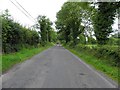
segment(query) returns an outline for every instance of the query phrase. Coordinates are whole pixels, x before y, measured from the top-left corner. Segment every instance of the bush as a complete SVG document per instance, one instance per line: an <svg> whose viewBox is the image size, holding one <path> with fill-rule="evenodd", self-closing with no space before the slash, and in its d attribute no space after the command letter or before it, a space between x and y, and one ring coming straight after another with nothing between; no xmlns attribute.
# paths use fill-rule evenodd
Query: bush
<svg viewBox="0 0 120 90"><path fill-rule="evenodd" d="M100 60L105 60L110 64L114 66L118 66L119 63L120 65L120 48L116 47L108 46L91 46L78 44L75 48L76 50L80 52L84 52L95 56L96 57Z"/></svg>
<svg viewBox="0 0 120 90"><path fill-rule="evenodd" d="M28 47L25 45L33 46L37 47L37 46L39 42L39 35L37 31L29 29L29 28L24 27L18 23L9 18L9 16L3 15L1 17L0 15L0 19L2 19L2 47L3 45L2 49L3 53L7 53L16 52L22 49L24 45L25 46Z"/></svg>

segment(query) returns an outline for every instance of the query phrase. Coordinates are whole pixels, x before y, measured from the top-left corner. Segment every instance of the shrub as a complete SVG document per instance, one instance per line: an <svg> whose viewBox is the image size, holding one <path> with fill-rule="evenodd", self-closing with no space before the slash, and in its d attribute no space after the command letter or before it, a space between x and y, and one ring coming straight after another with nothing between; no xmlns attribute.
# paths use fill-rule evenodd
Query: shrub
<svg viewBox="0 0 120 90"><path fill-rule="evenodd" d="M2 44L3 48L2 49L3 53L7 53L16 52L22 49L22 46L27 46L25 45L33 46L37 47L37 46L39 42L39 35L37 31L29 29L29 28L24 27L18 23L14 21L7 16L0 16L0 19L2 19Z"/></svg>
<svg viewBox="0 0 120 90"><path fill-rule="evenodd" d="M108 46L91 46L78 44L75 48L76 50L80 52L84 52L95 56L96 57L101 60L105 60L110 64L115 66L119 66L118 65L120 62L120 48L116 47Z"/></svg>

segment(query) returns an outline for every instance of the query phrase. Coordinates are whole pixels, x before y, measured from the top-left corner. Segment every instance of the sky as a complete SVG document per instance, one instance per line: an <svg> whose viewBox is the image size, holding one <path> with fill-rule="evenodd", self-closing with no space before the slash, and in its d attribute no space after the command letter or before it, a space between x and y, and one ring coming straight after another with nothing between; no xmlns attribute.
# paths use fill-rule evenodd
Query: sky
<svg viewBox="0 0 120 90"><path fill-rule="evenodd" d="M0 0L0 12L4 10L8 9L11 15L14 19L16 21L20 23L25 26L29 27L35 24L34 20L31 18L26 17L15 5L14 6L12 2L13 2L18 6L16 2L16 1L20 3L24 9L28 11L33 18L35 19L39 16L37 15L43 15L47 16L53 23L56 19L56 14L61 8L61 6L68 0ZM115 23L113 26L114 29L118 29L118 18L117 20L116 18Z"/></svg>
<svg viewBox="0 0 120 90"><path fill-rule="evenodd" d="M50 17L50 20L54 22L56 19L56 13L60 10L62 5L63 5L65 1L68 1L66 0L15 0L17 1L13 0L9 1L11 0L0 0L0 11L2 11L6 9L8 9L11 15L15 20L16 21L17 21L22 24L26 26L30 26L35 24L33 18L32 20L24 15L12 2L13 2L18 6L16 2L16 1L20 3L22 6L23 8L24 6L25 10L27 10L34 19L35 19L39 16L37 15L44 15L48 17L49 19Z"/></svg>

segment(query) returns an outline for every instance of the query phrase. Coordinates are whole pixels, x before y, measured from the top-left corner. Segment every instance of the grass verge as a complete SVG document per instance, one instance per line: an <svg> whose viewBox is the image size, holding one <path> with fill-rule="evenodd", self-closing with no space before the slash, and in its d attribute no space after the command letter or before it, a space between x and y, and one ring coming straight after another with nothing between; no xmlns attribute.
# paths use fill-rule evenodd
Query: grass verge
<svg viewBox="0 0 120 90"><path fill-rule="evenodd" d="M116 81L116 82L120 83L118 79L119 78L118 75L118 67L112 66L105 62L107 60L101 60L92 55L85 52L80 52L75 49L72 49L68 47L64 47L66 48L74 54L76 55L88 64L92 65L94 68L104 73L109 77Z"/></svg>
<svg viewBox="0 0 120 90"><path fill-rule="evenodd" d="M47 49L53 45L51 45L49 46L42 47L36 48L27 49L23 49L20 51L15 53L7 54L2 55L2 73L3 73L8 70L16 64L20 63L26 60L39 53L46 49Z"/></svg>
<svg viewBox="0 0 120 90"><path fill-rule="evenodd" d="M0 54L0 76L2 72L2 54Z"/></svg>

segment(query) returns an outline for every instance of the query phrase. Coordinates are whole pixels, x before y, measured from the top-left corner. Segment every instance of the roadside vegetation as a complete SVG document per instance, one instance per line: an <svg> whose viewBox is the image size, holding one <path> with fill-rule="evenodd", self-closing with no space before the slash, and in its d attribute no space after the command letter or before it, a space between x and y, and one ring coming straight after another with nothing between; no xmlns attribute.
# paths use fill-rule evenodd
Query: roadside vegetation
<svg viewBox="0 0 120 90"><path fill-rule="evenodd" d="M28 59L34 55L44 50L53 45L52 43L60 42L64 46L72 52L78 56L86 62L92 65L97 69L105 73L112 78L120 82L119 79L120 75L118 71L120 68L120 47L119 49L120 43L120 33L117 29L115 30L111 27L114 23L115 18L119 18L120 7L120 2L95 2L97 3L91 2L65 2L56 16L57 19L55 23L56 25L57 33L52 26L53 24L50 20L50 19L45 16L38 15L37 20L37 21L33 26L28 28L15 21L10 14L8 10L4 10L6 11L0 15L0 21L2 21L2 71L4 72L16 64ZM72 0L67 0L70 1Z"/></svg>
<svg viewBox="0 0 120 90"><path fill-rule="evenodd" d="M81 45L77 45L77 46L73 48L74 47L65 46L66 48L74 54L76 55L87 63L94 67L96 69L104 73L110 77L114 80L118 82L120 80L118 80L120 76L119 72L118 71L119 67L118 69L118 63L120 56L119 51L120 53L120 49L118 50L108 50L108 48L102 47L97 47L99 46L95 47L90 47Z"/></svg>
<svg viewBox="0 0 120 90"><path fill-rule="evenodd" d="M41 52L46 49L50 48L50 47L54 45L51 43L50 43L48 44L47 45L43 47L41 46L36 48L32 47L28 48L24 48L18 52L7 54L2 55L2 71L3 73L8 70L16 64L23 62L26 60L27 60L33 56Z"/></svg>
<svg viewBox="0 0 120 90"><path fill-rule="evenodd" d="M114 30L112 27L113 24L115 19L119 17L119 15L118 13L120 9L119 6L120 3L118 2L98 2L94 3L84 2L67 2L65 3L64 3L61 9L57 14L56 28L58 29L58 38L63 46L64 46L73 53L75 54L87 63L91 65L95 68L103 72L109 76L113 79L120 82L119 79L120 75L118 70L120 69L119 65L120 63L120 47L119 49L120 43L120 34L118 30Z"/></svg>
<svg viewBox="0 0 120 90"><path fill-rule="evenodd" d="M16 64L24 61L36 54L52 46L56 41L56 36L57 34L52 27L52 22L45 16L38 16L37 21L37 23L31 27L28 28L15 21L9 13L8 9L7 11L6 9L0 16L0 21L2 21L2 56L1 55L0 57L2 57L2 60L0 58L0 61L2 61L0 64L2 64L2 70L0 71L4 72Z"/></svg>

